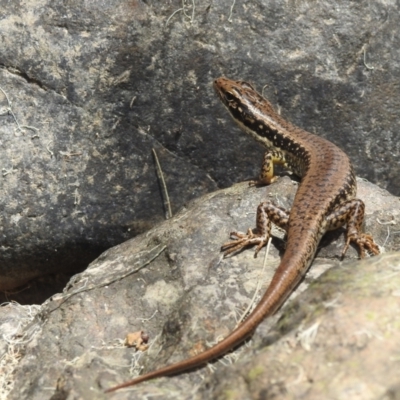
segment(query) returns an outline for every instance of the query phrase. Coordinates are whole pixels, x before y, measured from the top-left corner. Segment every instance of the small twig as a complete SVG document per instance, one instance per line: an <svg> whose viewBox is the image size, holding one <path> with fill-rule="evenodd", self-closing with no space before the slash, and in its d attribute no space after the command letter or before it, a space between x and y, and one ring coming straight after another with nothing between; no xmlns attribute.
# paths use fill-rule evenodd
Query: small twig
<svg viewBox="0 0 400 400"><path fill-rule="evenodd" d="M153 314L150 317L146 318L142 318L144 317L140 318L141 317L135 318L141 320L142 323L150 321L158 312L158 309L156 309Z"/></svg>
<svg viewBox="0 0 400 400"><path fill-rule="evenodd" d="M191 19L191 18L186 12L185 7L184 9L186 1L187 0L182 0L182 10L184 15L189 19Z"/></svg>
<svg viewBox="0 0 400 400"><path fill-rule="evenodd" d="M38 132L39 130L38 128L31 126L26 125L22 125L19 127L26 129L34 131L34 132Z"/></svg>
<svg viewBox="0 0 400 400"><path fill-rule="evenodd" d="M385 222L381 221L378 217L377 220L377 222L381 225L395 225L396 223L397 222L393 219L389 221Z"/></svg>
<svg viewBox="0 0 400 400"><path fill-rule="evenodd" d="M262 283L262 279L258 279L258 281L256 289L254 293L253 297L250 302L244 313L242 315L237 324L237 326L242 322L249 313L252 307L259 292ZM264 259L263 264L263 268L261 273L260 276L264 276L267 263L267 258L269 254L270 248L270 246L272 238L270 237L267 243L267 245Z"/></svg>
<svg viewBox="0 0 400 400"><path fill-rule="evenodd" d="M29 129L34 131L37 132L40 130L36 128L31 126L24 125L20 125L12 109L12 103L4 89L0 86L0 89L1 91L4 95L6 99L8 104L8 108L6 108L6 112L12 115L16 124L17 124L18 130L21 131L24 129ZM1 115L6 115L4 114L3 114Z"/></svg>
<svg viewBox="0 0 400 400"><path fill-rule="evenodd" d="M233 9L235 5L236 0L233 0L232 4L230 8L230 13L228 17L228 22L232 23L232 17Z"/></svg>
<svg viewBox="0 0 400 400"><path fill-rule="evenodd" d="M111 128L111 130L115 130L116 128L119 124L121 120L121 118L117 118L117 119Z"/></svg>
<svg viewBox="0 0 400 400"><path fill-rule="evenodd" d="M74 192L74 206L77 206L80 202L80 196L78 190L78 188L76 188Z"/></svg>
<svg viewBox="0 0 400 400"><path fill-rule="evenodd" d="M320 326L320 321L317 321L310 327L300 332L299 331L298 337L301 345L304 350L309 351L311 350L311 346L313 342L314 342L318 332L319 324Z"/></svg>
<svg viewBox="0 0 400 400"><path fill-rule="evenodd" d="M268 88L268 84L264 85L262 88L262 92L261 93L263 97L265 97L264 94L264 90L267 86Z"/></svg>
<svg viewBox="0 0 400 400"><path fill-rule="evenodd" d="M156 164L157 174L161 182L163 190L164 202L164 204L167 210L167 214L166 219L168 219L172 217L172 213L171 206L166 185L161 167L155 150L153 147L152 151L155 159Z"/></svg>
<svg viewBox="0 0 400 400"><path fill-rule="evenodd" d="M367 65L366 60L366 46L364 46L364 52L363 59L364 65L368 70L372 70L375 68L372 66Z"/></svg>
<svg viewBox="0 0 400 400"><path fill-rule="evenodd" d="M51 150L50 149L49 147L50 143L54 142L51 140L46 144L46 147L45 147L47 151L48 151L52 158L53 158L54 154L55 153Z"/></svg>
<svg viewBox="0 0 400 400"><path fill-rule="evenodd" d="M192 15L190 23L192 24L194 21L195 4L195 0L192 0Z"/></svg>
<svg viewBox="0 0 400 400"><path fill-rule="evenodd" d="M74 156L78 156L82 155L82 152L78 152L64 151L59 151L60 154L66 158L70 158Z"/></svg>
<svg viewBox="0 0 400 400"><path fill-rule="evenodd" d="M2 91L6 98L8 105L7 112L13 116L14 120L17 125L19 130L21 130L21 128L15 115L13 111L12 110L12 103L9 98L7 94L1 86L0 89Z"/></svg>
<svg viewBox="0 0 400 400"><path fill-rule="evenodd" d="M4 177L13 172L14 170L12 166L11 168L7 170L8 169L3 168L2 171L2 176Z"/></svg>
<svg viewBox="0 0 400 400"><path fill-rule="evenodd" d="M57 306L52 309L46 311L46 313L51 313L57 309L69 299L73 296L80 293L90 291L94 289L103 287L108 286L113 283L117 281L121 280L130 275L139 271L148 265L160 255L165 249L167 245L157 245L148 252L150 253L156 249L159 248L157 252L137 268L134 270L129 270L125 273L116 277L110 279L106 281L98 284L94 284L87 286L88 282L88 278L84 277L82 281L84 281L83 286L76 290L69 293L63 294L60 298L61 302Z"/></svg>
<svg viewBox="0 0 400 400"><path fill-rule="evenodd" d="M192 24L194 20L195 4L195 0L192 0L192 16L190 16L186 13L185 6L185 0L182 0L182 7L173 12L168 18L165 25L166 26L168 25L173 16L179 12L183 12L184 16L188 18L189 19L191 24Z"/></svg>
<svg viewBox="0 0 400 400"><path fill-rule="evenodd" d="M180 8L173 12L167 20L165 26L167 26L172 17L177 13L184 10L184 8Z"/></svg>
<svg viewBox="0 0 400 400"><path fill-rule="evenodd" d="M391 234L389 225L387 228L388 233L386 238L382 246L383 249L385 247L387 242L389 239Z"/></svg>

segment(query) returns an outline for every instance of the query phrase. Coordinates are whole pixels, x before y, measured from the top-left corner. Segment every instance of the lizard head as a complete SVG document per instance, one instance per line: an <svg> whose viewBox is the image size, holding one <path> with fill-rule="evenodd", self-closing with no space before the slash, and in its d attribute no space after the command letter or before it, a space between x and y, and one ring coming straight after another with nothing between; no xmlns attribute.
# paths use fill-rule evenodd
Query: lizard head
<svg viewBox="0 0 400 400"><path fill-rule="evenodd" d="M273 111L272 105L255 90L252 85L244 81L235 81L224 77L220 77L215 80L213 86L220 99L236 121L239 121L253 123L255 118L259 115L265 115L269 111ZM266 110L266 108L270 108L270 110Z"/></svg>

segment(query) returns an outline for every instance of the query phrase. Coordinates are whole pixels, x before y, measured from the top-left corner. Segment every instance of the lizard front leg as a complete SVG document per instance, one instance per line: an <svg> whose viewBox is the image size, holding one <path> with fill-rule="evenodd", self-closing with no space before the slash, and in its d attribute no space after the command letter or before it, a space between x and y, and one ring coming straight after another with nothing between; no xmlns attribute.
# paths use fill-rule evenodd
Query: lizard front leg
<svg viewBox="0 0 400 400"><path fill-rule="evenodd" d="M255 257L267 242L270 236L271 228L271 222L283 229L286 230L289 217L289 213L284 208L276 206L270 202L263 202L257 207L256 226L256 230L248 229L247 233L237 232L231 232L230 235L234 240L226 243L222 245L221 249L224 253L224 257L241 250L246 247L257 245L255 252ZM274 164L282 165L287 168L288 166L284 153L278 150L270 150L265 152L259 178L258 180L249 181L249 185L268 185L276 181L277 177L274 174Z"/></svg>
<svg viewBox="0 0 400 400"><path fill-rule="evenodd" d="M364 218L365 206L362 200L358 199L351 199L342 204L338 207L330 214L326 217L327 226L326 224L327 230L334 230L346 224L347 225L346 232L346 242L342 254L342 258L343 258L351 242L354 242L358 248L360 253L360 258L364 258L365 254L365 250L375 255L380 253L379 248L374 241L372 236L362 232L362 225Z"/></svg>
<svg viewBox="0 0 400 400"><path fill-rule="evenodd" d="M274 164L281 165L288 169L288 165L284 153L278 150L269 151L265 152L258 180L249 181L249 185L267 185L272 183L276 181L278 177L274 175Z"/></svg>
<svg viewBox="0 0 400 400"><path fill-rule="evenodd" d="M226 243L222 245L221 249L224 253L224 257L241 250L246 247L256 245L255 256L256 257L258 253L267 242L271 234L271 222L283 229L286 230L289 217L289 213L284 208L276 206L270 202L263 202L257 207L256 228L255 232L249 228L247 233L235 232L231 232L230 236L235 240Z"/></svg>

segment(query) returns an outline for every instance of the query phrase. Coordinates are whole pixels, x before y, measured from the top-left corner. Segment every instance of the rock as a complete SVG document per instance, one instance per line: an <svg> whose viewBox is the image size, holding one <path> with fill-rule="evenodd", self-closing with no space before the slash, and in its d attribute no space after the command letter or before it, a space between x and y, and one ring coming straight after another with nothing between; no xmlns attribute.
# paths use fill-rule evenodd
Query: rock
<svg viewBox="0 0 400 400"><path fill-rule="evenodd" d="M356 263L347 263L339 268L332 268L311 284L307 291L286 308L279 322L263 337L257 336L258 345L251 346L257 350L247 354L236 364L227 368L218 368L208 387L203 384L196 394L197 399L208 398L210 391L214 399L227 399L231 393L231 398L254 399L266 398L295 399L303 398L312 399L361 399L398 398L400 382L397 365L398 361L393 357L400 337L398 328L400 296L399 285L399 269L400 253L386 254Z"/></svg>
<svg viewBox="0 0 400 400"><path fill-rule="evenodd" d="M248 343L211 366L171 378L163 378L106 396L102 390L131 378L131 373L153 369L188 357L210 346L231 331L250 304L258 301L279 262L284 243L282 239L274 239L264 269L263 250L256 259L252 249L222 260L220 247L228 238L230 230L254 227L256 206L266 198L273 199L275 203L289 208L298 185L286 176L266 188L249 188L246 182L207 195L195 201L171 219L156 226L148 232L106 251L82 273L75 276L63 292L46 301L31 323L24 326L22 332L35 332L30 341L18 348L24 355L15 372L14 388L8 399L33 399L76 398L88 399L115 398L143 398L150 395L165 398L262 398L266 397L293 398L306 395L310 398L377 398L399 382L393 350L399 343L398 318L400 277L398 273L399 253L386 254L361 261L357 260L357 250L351 247L342 263L339 258L344 242L343 231L331 232L321 243L318 255L304 281L282 309L273 317L264 321ZM366 203L366 229L385 250L400 250L399 236L389 232L399 231L399 199L369 183L359 179L358 197ZM149 336L150 349L143 353L123 345L126 334L142 331ZM376 350L375 358L366 360Z"/></svg>
<svg viewBox="0 0 400 400"><path fill-rule="evenodd" d="M35 277L51 273L75 273L108 248L146 231L164 218L165 212L151 150L157 148L167 183L174 213L195 197L257 175L263 150L235 128L213 93L212 80L221 75L251 81L259 90L267 84L264 93L290 122L335 141L350 155L359 174L399 194L399 91L399 7L397 3L371 2L345 2L336 7L330 2L245 1L239 2L193 2L185 2L183 9L180 2L127 1L87 2L52 0L32 0L23 3L3 2L0 29L0 150L1 170L0 289L9 290ZM32 295L39 296L42 291L40 286Z"/></svg>

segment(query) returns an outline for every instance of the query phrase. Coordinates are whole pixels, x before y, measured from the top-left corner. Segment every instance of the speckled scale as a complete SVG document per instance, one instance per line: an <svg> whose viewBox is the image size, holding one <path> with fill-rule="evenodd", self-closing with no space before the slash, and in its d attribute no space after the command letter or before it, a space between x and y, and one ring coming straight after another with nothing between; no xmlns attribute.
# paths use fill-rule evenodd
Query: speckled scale
<svg viewBox="0 0 400 400"><path fill-rule="evenodd" d="M317 214L326 213L342 202L354 196L356 192L356 183L354 173L349 159L345 153L335 145L325 139L294 126L282 118L274 109L270 103L254 90L252 86L245 82L239 81L235 82L226 78L219 78L214 85L220 87L217 92L237 124L247 133L269 150L278 150L284 153L289 168L297 175L303 179L298 191L293 207L300 209L307 207L307 203L312 203Z"/></svg>
<svg viewBox="0 0 400 400"><path fill-rule="evenodd" d="M237 124L248 134L263 145L269 154L281 154L285 165L302 179L295 197L290 214L286 213L283 220L283 224L287 233L287 245L285 253L257 312L268 314L283 302L305 273L313 260L319 242L326 231L347 224L347 238L344 253L352 240L359 248L362 257L365 249L376 255L380 252L371 237L362 233L361 226L364 214L364 206L361 200L354 199L356 192L356 181L353 168L347 155L337 146L325 139L305 131L284 120L274 109L270 103L254 90L252 86L242 81L233 81L223 77L218 79L213 83L217 93ZM279 223L279 216L283 211L277 210L275 206L269 203L265 203L257 208L257 234L249 233L247 235L235 233L236 240L227 243L222 247L227 255L248 245L257 245L256 254L268 240L271 220ZM259 181L267 184L275 180L271 175L266 174L267 178ZM270 164L263 168L266 172L274 170ZM271 161L267 154L264 159Z"/></svg>

